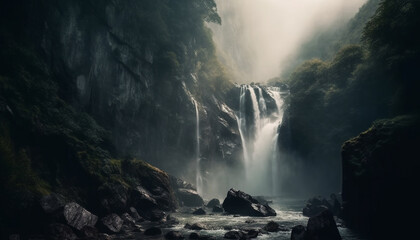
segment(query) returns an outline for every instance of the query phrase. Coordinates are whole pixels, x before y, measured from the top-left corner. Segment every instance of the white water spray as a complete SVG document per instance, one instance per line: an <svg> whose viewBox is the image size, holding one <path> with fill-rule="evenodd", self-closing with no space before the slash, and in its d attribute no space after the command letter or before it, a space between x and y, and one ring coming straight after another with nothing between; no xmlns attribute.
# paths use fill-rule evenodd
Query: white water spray
<svg viewBox="0 0 420 240"><path fill-rule="evenodd" d="M240 107L237 119L242 142L246 177L244 190L255 195L277 195L278 169L278 165L279 153L277 144L278 134L278 128L282 122L283 112L282 108L283 104L279 88L274 88L270 87L263 89L258 86L242 85L240 95ZM274 101L276 105L276 109L270 114L268 114L267 104L263 94L264 90ZM252 111L254 123L246 122L246 116ZM258 99L256 93L258 91ZM250 107L253 109L246 109Z"/></svg>

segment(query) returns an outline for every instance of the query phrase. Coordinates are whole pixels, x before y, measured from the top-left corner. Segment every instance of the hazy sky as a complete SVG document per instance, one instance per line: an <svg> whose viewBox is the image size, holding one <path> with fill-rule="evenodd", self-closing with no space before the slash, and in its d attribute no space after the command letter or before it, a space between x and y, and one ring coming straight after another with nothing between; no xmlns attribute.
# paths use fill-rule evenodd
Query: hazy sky
<svg viewBox="0 0 420 240"><path fill-rule="evenodd" d="M264 81L280 74L282 65L301 45L304 41L308 40L313 33L340 23L347 22L367 0L216 0L219 13L222 18L222 26L212 26L215 41L224 56L226 63L239 72L236 81L241 82Z"/></svg>

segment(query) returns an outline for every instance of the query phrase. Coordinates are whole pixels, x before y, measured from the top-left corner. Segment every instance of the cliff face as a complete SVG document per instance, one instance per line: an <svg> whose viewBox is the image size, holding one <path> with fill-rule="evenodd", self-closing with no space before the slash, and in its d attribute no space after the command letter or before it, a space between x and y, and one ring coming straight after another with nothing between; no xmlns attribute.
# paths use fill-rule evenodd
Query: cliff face
<svg viewBox="0 0 420 240"><path fill-rule="evenodd" d="M20 14L9 14L9 21L17 21L16 16L23 18L20 27L26 42L30 41L42 57L51 72L57 79L60 97L79 111L88 113L111 134L111 140L114 146L113 152L120 156L133 156L140 157L178 175L187 175L185 169L178 169L179 165L189 164L196 157L195 138L196 118L194 100L199 103L200 125L203 152L216 152L210 158L228 162L236 161L240 140L233 112L228 106L221 107L226 89L231 88L228 82L216 83L222 77L213 72L217 70L212 58L214 54L211 39L201 16L184 16L191 7L193 12L204 10L190 3L183 7L176 3L166 3L162 1L79 1L66 2L44 1L33 1L22 6L12 3L6 5ZM214 139L212 132L224 132L225 139Z"/></svg>
<svg viewBox="0 0 420 240"><path fill-rule="evenodd" d="M394 237L399 238L411 233L402 229L408 229L415 223L410 220L417 215L415 208L416 204L414 193L417 188L419 163L416 159L418 154L417 150L420 142L420 129L418 123L419 118L412 116L402 116L397 118L377 121L370 129L364 132L357 137L345 142L342 148L343 180L342 199L343 197L344 218L350 226L371 235L374 239Z"/></svg>
<svg viewBox="0 0 420 240"><path fill-rule="evenodd" d="M176 206L166 173L132 159L142 159L173 174L195 183L196 137L196 101L200 124L200 151L204 164L220 163L229 165L238 163L241 142L234 114L230 107L223 103L230 88L234 89L227 79L216 59L210 33L205 26L206 21L220 21L210 1L155 1L148 0L110 1L65 1L41 0L0 2L0 159L1 179L0 190L6 197L0 203L10 208L0 210L0 229L7 229L11 226L24 227L30 226L30 211L42 195L57 192L100 215L107 211L117 211L103 202L116 202L106 194L126 189L128 202L145 191L154 198L162 210L171 210ZM20 220L26 218L28 222L17 224ZM137 191L138 184L144 189Z"/></svg>

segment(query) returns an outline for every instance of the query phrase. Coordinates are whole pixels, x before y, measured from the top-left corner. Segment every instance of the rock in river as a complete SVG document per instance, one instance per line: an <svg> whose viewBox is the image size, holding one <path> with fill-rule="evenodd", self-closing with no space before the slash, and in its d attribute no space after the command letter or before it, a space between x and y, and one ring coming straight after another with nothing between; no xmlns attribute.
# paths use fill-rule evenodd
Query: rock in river
<svg viewBox="0 0 420 240"><path fill-rule="evenodd" d="M260 204L257 200L253 198L249 195L241 191L233 189L228 190L227 196L223 203L223 207L225 211L231 214L238 214L244 216L266 217L269 216L276 216L276 211L267 205Z"/></svg>

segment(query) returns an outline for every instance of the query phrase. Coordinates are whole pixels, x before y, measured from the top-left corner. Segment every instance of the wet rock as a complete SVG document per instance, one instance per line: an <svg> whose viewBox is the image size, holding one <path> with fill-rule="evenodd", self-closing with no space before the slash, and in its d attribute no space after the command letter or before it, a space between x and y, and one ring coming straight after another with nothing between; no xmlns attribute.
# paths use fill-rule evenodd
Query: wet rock
<svg viewBox="0 0 420 240"><path fill-rule="evenodd" d="M140 222L144 221L144 219L139 215L137 211L134 207L130 207L129 209L129 213L130 215L135 221Z"/></svg>
<svg viewBox="0 0 420 240"><path fill-rule="evenodd" d="M65 206L66 202L64 197L63 196L58 194L52 193L52 194L45 196L43 196L40 200L40 204L42 208L45 212L49 214L53 213L61 208Z"/></svg>
<svg viewBox="0 0 420 240"><path fill-rule="evenodd" d="M213 198L215 199L210 200L207 205L208 208L212 208L216 206L220 206L221 204L219 200L220 199Z"/></svg>
<svg viewBox="0 0 420 240"><path fill-rule="evenodd" d="M240 231L230 231L226 233L225 232L224 238L227 239L246 239L246 234L244 232Z"/></svg>
<svg viewBox="0 0 420 240"><path fill-rule="evenodd" d="M291 236L291 240L305 240L305 238L306 230L304 226L300 225L296 226L292 228Z"/></svg>
<svg viewBox="0 0 420 240"><path fill-rule="evenodd" d="M307 226L306 237L307 240L314 240L318 239L329 240L340 240L341 238L333 215L330 210L326 210L314 217L309 218Z"/></svg>
<svg viewBox="0 0 420 240"><path fill-rule="evenodd" d="M79 230L86 226L90 226L91 227L95 226L96 222L97 222L98 218L97 216L91 213L78 204L74 202L65 205L63 212L64 217L67 224Z"/></svg>
<svg viewBox="0 0 420 240"><path fill-rule="evenodd" d="M53 223L55 224L50 224L48 227L49 238L53 240L73 240L77 239L77 236L76 235L70 227L66 225L57 223Z"/></svg>
<svg viewBox="0 0 420 240"><path fill-rule="evenodd" d="M176 231L171 231L166 234L165 235L165 239L174 240L184 239L184 238L180 232Z"/></svg>
<svg viewBox="0 0 420 240"><path fill-rule="evenodd" d="M148 228L144 233L144 235L151 236L161 235L162 234L162 230L160 228L156 227L150 227L152 228Z"/></svg>
<svg viewBox="0 0 420 240"><path fill-rule="evenodd" d="M247 238L257 238L259 233L259 231L252 229L253 230L249 230L247 233Z"/></svg>
<svg viewBox="0 0 420 240"><path fill-rule="evenodd" d="M271 221L265 226L264 225L264 230L268 231L269 232L276 232L280 231L280 227L278 223Z"/></svg>
<svg viewBox="0 0 420 240"><path fill-rule="evenodd" d="M131 200L135 205L134 207L138 210L146 210L153 209L157 208L157 204L156 200L152 197L152 194L141 186L137 186L131 193Z"/></svg>
<svg viewBox="0 0 420 240"><path fill-rule="evenodd" d="M212 210L212 212L218 213L223 212L223 208L219 206L214 206Z"/></svg>
<svg viewBox="0 0 420 240"><path fill-rule="evenodd" d="M199 207L203 205L204 203L203 199L199 195L195 190L189 189L178 189L175 193L180 202L182 202L184 206L193 207Z"/></svg>
<svg viewBox="0 0 420 240"><path fill-rule="evenodd" d="M179 220L176 218L170 215L167 215L166 220L167 223L172 224L179 224Z"/></svg>
<svg viewBox="0 0 420 240"><path fill-rule="evenodd" d="M253 196L254 200L255 199L262 204L268 204L273 202L271 200L267 200L263 197L261 196Z"/></svg>
<svg viewBox="0 0 420 240"><path fill-rule="evenodd" d="M123 220L116 214L111 214L101 219L101 225L103 230L108 233L116 233L120 232L123 225Z"/></svg>
<svg viewBox="0 0 420 240"><path fill-rule="evenodd" d="M238 214L244 216L252 216L261 217L272 216L276 216L276 211L267 205L263 205L249 195L241 191L233 189L230 189L223 203L223 207L226 212L233 214Z"/></svg>
<svg viewBox="0 0 420 240"><path fill-rule="evenodd" d="M202 208L200 208L196 210L191 214L198 215L205 215L206 213L204 209Z"/></svg>
<svg viewBox="0 0 420 240"><path fill-rule="evenodd" d="M191 224L193 225L186 223L188 224L185 224L184 228L194 230L200 230L207 229L207 226L201 223L197 223Z"/></svg>
<svg viewBox="0 0 420 240"><path fill-rule="evenodd" d="M250 220L247 220L244 222L248 224L255 223L255 220L249 219Z"/></svg>
<svg viewBox="0 0 420 240"><path fill-rule="evenodd" d="M303 210L303 215L308 217L312 217L317 215L324 211L329 209L327 206L323 205L319 205L307 204L305 208Z"/></svg>

